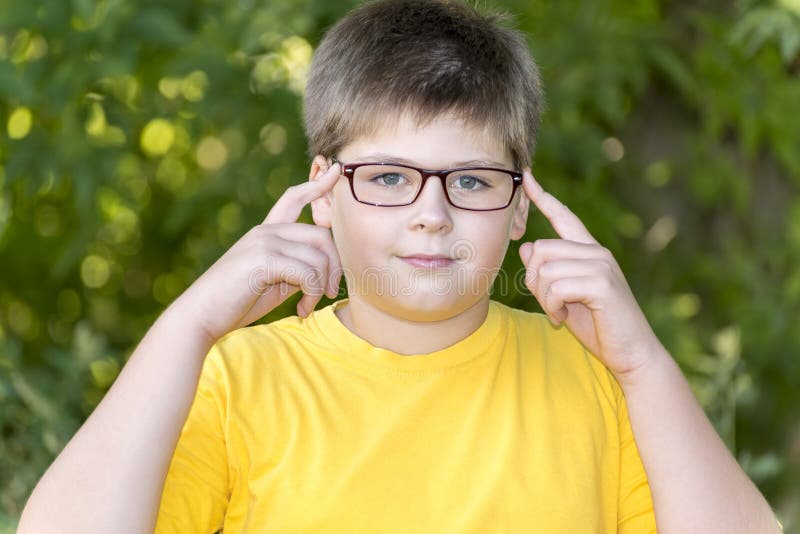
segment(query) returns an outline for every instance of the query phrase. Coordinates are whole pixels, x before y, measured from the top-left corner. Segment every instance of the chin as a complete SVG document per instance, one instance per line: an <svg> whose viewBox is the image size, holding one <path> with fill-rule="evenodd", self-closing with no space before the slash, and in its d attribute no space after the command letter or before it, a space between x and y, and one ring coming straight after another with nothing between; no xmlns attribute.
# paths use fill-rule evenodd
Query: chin
<svg viewBox="0 0 800 534"><path fill-rule="evenodd" d="M433 322L447 320L462 313L480 300L480 296L475 295L438 294L425 291L417 291L413 294L373 297L374 305L386 313L398 318L411 322Z"/></svg>

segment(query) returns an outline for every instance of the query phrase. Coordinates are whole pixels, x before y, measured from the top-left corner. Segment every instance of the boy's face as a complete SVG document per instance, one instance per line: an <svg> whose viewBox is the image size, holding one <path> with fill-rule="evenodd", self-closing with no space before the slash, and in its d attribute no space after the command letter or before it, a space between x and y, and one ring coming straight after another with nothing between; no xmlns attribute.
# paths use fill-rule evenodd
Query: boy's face
<svg viewBox="0 0 800 534"><path fill-rule="evenodd" d="M360 299L382 311L410 321L437 321L455 316L489 296L489 291L503 261L510 239L519 239L524 234L529 201L519 186L510 205L504 209L483 212L460 209L448 203L441 180L435 176L428 179L415 202L407 206L383 207L361 204L352 195L347 179L343 175L328 195L313 202L312 211L316 224L330 227L340 256L350 299ZM403 115L400 119L387 120L375 135L358 139L344 147L335 157L344 164L372 161L404 163L425 169L451 169L471 160L486 160L485 164L472 164L468 166L490 166L513 170L511 158L504 146L488 133L446 116L440 116L423 128L418 128L409 116ZM427 269L418 267L403 259L416 254L444 255L456 260L448 267ZM318 155L312 167L310 179L315 179L331 163Z"/></svg>

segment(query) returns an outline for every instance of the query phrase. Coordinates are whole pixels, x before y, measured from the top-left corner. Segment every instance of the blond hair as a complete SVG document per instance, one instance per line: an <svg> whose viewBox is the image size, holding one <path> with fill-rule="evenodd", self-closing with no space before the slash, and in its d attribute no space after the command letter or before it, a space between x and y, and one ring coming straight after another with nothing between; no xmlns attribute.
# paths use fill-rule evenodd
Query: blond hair
<svg viewBox="0 0 800 534"><path fill-rule="evenodd" d="M488 131L506 145L516 169L530 164L543 103L543 97L538 70L522 33L509 27L510 16L501 12L483 13L459 0L375 0L352 10L327 31L315 52L304 97L304 124L310 157L318 154L333 156L348 143L374 132L381 120L408 111L420 127L440 115L451 114Z"/></svg>

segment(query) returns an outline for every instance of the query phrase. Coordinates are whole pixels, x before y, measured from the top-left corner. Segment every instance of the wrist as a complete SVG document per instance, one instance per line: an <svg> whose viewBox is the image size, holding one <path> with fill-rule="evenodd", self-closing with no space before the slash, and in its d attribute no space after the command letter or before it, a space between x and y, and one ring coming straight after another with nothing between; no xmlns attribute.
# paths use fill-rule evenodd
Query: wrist
<svg viewBox="0 0 800 534"><path fill-rule="evenodd" d="M189 337L201 343L209 349L216 343L219 337L210 330L197 315L198 307L189 302L186 298L184 294L175 299L162 313L156 322L162 322L169 325L170 330L174 332L180 332L182 336Z"/></svg>
<svg viewBox="0 0 800 534"><path fill-rule="evenodd" d="M624 391L634 388L651 380L651 377L662 375L669 364L676 365L668 351L658 342L654 342L649 349L643 350L640 358L638 358L639 364L623 372L613 373L617 381Z"/></svg>

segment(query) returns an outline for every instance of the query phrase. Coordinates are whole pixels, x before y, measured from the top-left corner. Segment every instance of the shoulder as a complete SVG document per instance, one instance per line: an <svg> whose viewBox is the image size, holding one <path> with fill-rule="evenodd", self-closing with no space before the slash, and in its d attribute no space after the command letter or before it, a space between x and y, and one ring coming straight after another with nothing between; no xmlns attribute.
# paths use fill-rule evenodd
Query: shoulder
<svg viewBox="0 0 800 534"><path fill-rule="evenodd" d="M532 312L516 308L496 301L491 301L507 319L509 327L509 335L513 337L518 351L525 357L541 362L543 372L547 372L549 380L559 380L576 385L581 385L593 391L610 404L616 406L622 394L621 389L610 370L576 338L566 325L554 326L544 313Z"/></svg>
<svg viewBox="0 0 800 534"><path fill-rule="evenodd" d="M502 323L511 332L518 333L516 332L527 333L535 332L541 335L541 330L545 327L545 323L549 324L549 321L544 314L525 310L508 305L499 301L491 300L491 306L497 311Z"/></svg>
<svg viewBox="0 0 800 534"><path fill-rule="evenodd" d="M555 327L549 320L546 315L540 312L532 312L510 306L496 301L491 302L497 308L507 324L508 331L519 338L520 348L535 348L547 354L558 353L565 357L575 357L583 359L587 353L584 347L566 326Z"/></svg>
<svg viewBox="0 0 800 534"><path fill-rule="evenodd" d="M204 366L204 373L209 368L207 372L226 382L251 382L254 376L262 380L285 369L300 353L314 352L314 345L319 343L306 323L298 316L290 316L265 324L254 325L233 330L218 340L209 351Z"/></svg>
<svg viewBox="0 0 800 534"><path fill-rule="evenodd" d="M316 342L313 330L309 327L308 322L297 316L290 316L268 323L249 326L233 330L218 340L215 345L218 352L228 359L232 358L262 354L276 348L287 348Z"/></svg>

